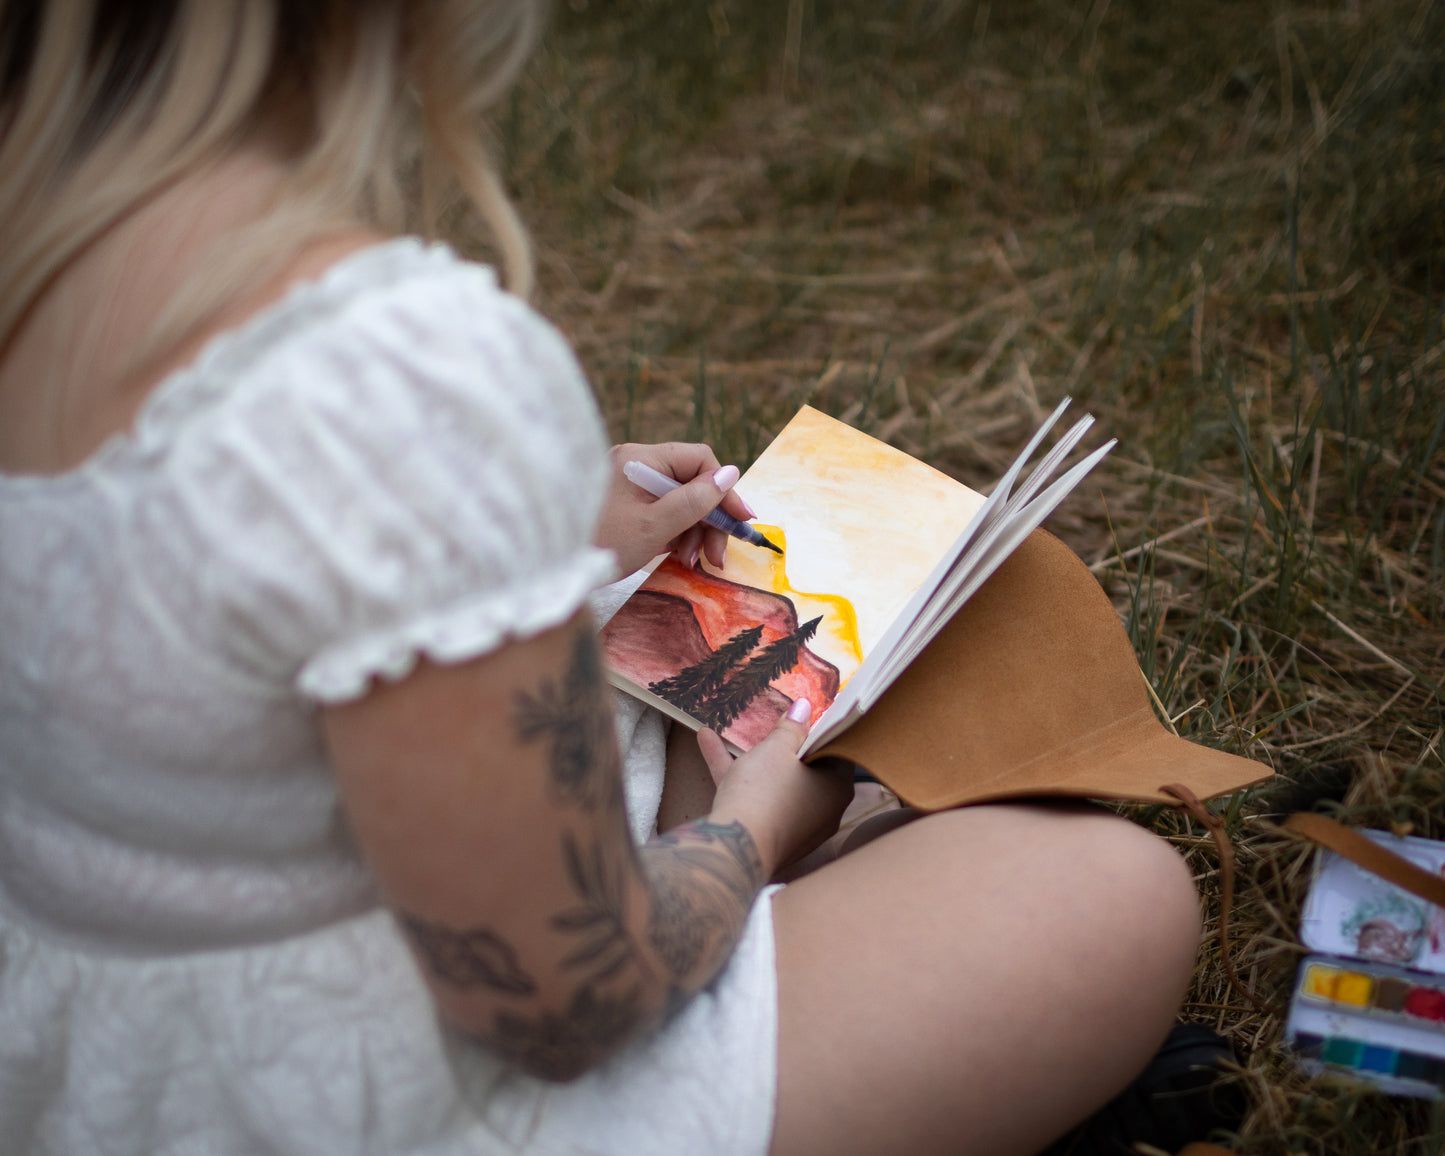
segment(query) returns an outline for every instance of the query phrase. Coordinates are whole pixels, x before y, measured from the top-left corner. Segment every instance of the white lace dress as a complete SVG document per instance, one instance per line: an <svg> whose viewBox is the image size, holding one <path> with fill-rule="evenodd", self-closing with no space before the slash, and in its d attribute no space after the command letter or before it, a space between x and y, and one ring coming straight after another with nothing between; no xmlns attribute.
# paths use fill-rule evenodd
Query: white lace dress
<svg viewBox="0 0 1445 1156"><path fill-rule="evenodd" d="M209 348L152 394L131 434L114 439L79 469L54 477L0 476L0 1151L9 1156L254 1156L258 1154L763 1153L769 1140L775 1083L776 999L769 901L759 901L729 968L666 1029L571 1085L549 1086L520 1074L442 1025L350 839L318 735L316 705L357 697L372 678L403 676L419 655L456 662L565 621L611 573L612 557L588 545L606 478L604 435L587 387L567 346L538 316L446 249L403 239L358 253ZM619 712L632 825L639 840L654 826L663 765L661 721L629 701Z"/></svg>

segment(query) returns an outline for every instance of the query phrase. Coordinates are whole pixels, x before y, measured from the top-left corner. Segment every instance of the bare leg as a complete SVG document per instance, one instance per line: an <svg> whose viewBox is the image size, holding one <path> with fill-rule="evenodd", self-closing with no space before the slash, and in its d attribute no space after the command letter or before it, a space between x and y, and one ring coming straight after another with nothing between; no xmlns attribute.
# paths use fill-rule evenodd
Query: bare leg
<svg viewBox="0 0 1445 1156"><path fill-rule="evenodd" d="M791 885L775 900L780 995L779 1100L772 1149L774 1155L896 1153L1026 1154L1036 1152L1116 1094L1144 1067L1172 1024L1192 967L1199 936L1198 902L1183 862L1161 839L1108 813L989 805L928 816L893 831Z"/></svg>
<svg viewBox="0 0 1445 1156"><path fill-rule="evenodd" d="M845 812L838 833L821 846L801 859L787 865L774 876L775 882L789 882L818 869L877 837L919 817L923 813L900 805L896 797L882 791L876 784L861 783L856 786L854 800Z"/></svg>
<svg viewBox="0 0 1445 1156"><path fill-rule="evenodd" d="M667 742L665 776L657 823L658 831L662 832L706 815L711 809L716 792L714 781L698 746L696 734L684 724L670 723Z"/></svg>

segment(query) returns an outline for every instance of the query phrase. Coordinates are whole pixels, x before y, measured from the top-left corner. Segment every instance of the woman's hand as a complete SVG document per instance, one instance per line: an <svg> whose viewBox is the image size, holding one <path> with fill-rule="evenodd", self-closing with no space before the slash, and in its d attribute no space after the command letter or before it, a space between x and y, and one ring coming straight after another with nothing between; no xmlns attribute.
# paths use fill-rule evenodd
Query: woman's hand
<svg viewBox="0 0 1445 1156"><path fill-rule="evenodd" d="M755 515L741 498L729 492L738 477L737 466L720 466L710 446L675 442L655 445L627 444L612 447L612 482L594 539L596 545L615 551L622 575L633 573L661 553L669 553L691 569L702 554L717 568L723 565L728 537L724 532L701 524L701 519L717 506L741 520ZM629 461L640 461L684 484L663 498L655 498L622 476L622 465Z"/></svg>
<svg viewBox="0 0 1445 1156"><path fill-rule="evenodd" d="M806 737L811 706L800 698L767 737L735 760L715 733L707 729L698 734L699 747L719 788L709 818L718 824L738 820L750 831L769 879L782 868L814 850L834 834L853 795L852 764L826 760L810 767L797 760L797 752Z"/></svg>

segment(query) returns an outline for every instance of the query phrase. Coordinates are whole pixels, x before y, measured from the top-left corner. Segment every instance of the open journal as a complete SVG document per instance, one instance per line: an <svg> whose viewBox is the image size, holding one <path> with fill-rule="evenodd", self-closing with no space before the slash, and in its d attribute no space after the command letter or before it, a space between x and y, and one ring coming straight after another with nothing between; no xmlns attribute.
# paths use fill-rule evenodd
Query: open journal
<svg viewBox="0 0 1445 1156"><path fill-rule="evenodd" d="M1046 421L988 498L902 452L808 406L793 418L737 484L737 491L760 513L752 525L784 550L782 554L730 540L726 565L717 573L701 561L696 572L665 561L609 623L603 634L614 683L693 727L710 726L736 749L746 749L769 731L794 698L806 695L816 711L806 750L818 749L864 712L1007 556L1036 528L1113 445L1102 446L1055 480L1053 475L1093 422L1083 417L1052 448L1021 486L1018 478L1066 407L1067 400Z"/></svg>
<svg viewBox="0 0 1445 1156"><path fill-rule="evenodd" d="M964 801L1042 793L1178 801L1156 788L1183 780L1202 798L1268 776L1268 768L1172 737L1155 718L1132 649L1107 597L1075 555L1037 528L1115 444L1111 441L1063 468L1093 422L1085 416L1039 453L1068 405L1062 402L986 497L908 455L806 406L793 417L735 488L759 514L752 524L783 552L731 540L723 569L662 561L602 629L605 654L613 684L694 728L711 727L737 752L765 737L794 700L806 696L815 711L801 758L834 754L851 758L916 807L952 806ZM1165 756L1162 778L1152 768Z"/></svg>

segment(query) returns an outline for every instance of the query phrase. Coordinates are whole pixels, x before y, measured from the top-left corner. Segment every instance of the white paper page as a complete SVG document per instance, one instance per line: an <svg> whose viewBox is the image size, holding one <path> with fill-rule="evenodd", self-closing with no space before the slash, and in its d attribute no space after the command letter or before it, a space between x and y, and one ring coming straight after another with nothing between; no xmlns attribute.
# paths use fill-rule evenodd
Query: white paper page
<svg viewBox="0 0 1445 1156"><path fill-rule="evenodd" d="M936 631L935 622L939 616L951 617L961 603L954 593L982 557L992 548L992 543L1015 518L1027 517L1026 512L1043 482L1048 480L1094 421L1091 417L1078 422L1041 463L1026 482L1006 505L1001 514L987 530L977 535L951 574L932 591L922 610L906 628L911 632L914 628L929 632L929 637ZM1048 509L1054 509L1059 501L1108 450L1095 451L1082 471L1076 466L1064 477L1073 479ZM1041 522L1041 518L1033 523L1034 528ZM1049 492L1058 487L1056 482Z"/></svg>
<svg viewBox="0 0 1445 1156"><path fill-rule="evenodd" d="M998 495L1001 501L1006 503L1009 499L1012 485L1024 467L1042 443L1049 432L1071 403L1071 398L1065 397L1038 429L1020 454L1018 455L995 487L990 497Z"/></svg>
<svg viewBox="0 0 1445 1156"><path fill-rule="evenodd" d="M931 639L939 627L937 617L939 604L958 606L951 596L993 541L1082 438L1094 421L1087 415L1074 425L1042 460L1016 495L1005 495L1040 439L1037 434L1013 465L973 521L889 629L871 659L856 676L855 696L864 703L871 703L892 680L901 667L896 652L916 631ZM911 647L901 663L910 662L917 649ZM1045 424L1044 431L1062 411L1062 404Z"/></svg>
<svg viewBox="0 0 1445 1156"><path fill-rule="evenodd" d="M1086 415L1075 424L1045 456L1008 502L1009 509L1017 509L1027 505L1058 470L1063 461L1094 424L1094 417Z"/></svg>
<svg viewBox="0 0 1445 1156"><path fill-rule="evenodd" d="M1112 448L1115 442L1111 442L1093 452L1058 479L1040 497L1025 505L1010 505L1006 518L989 532L978 537L968 555L967 565L961 565L935 596L915 624L917 636L924 641L914 646L899 647L900 654L890 655L890 669L899 669L954 615L983 582L1062 501ZM909 655L901 654L904 649L911 650Z"/></svg>
<svg viewBox="0 0 1445 1156"><path fill-rule="evenodd" d="M985 538L981 538L967 568L961 567L948 589L941 592L936 605L930 606L926 618L914 623L915 629L889 656L865 691L858 695L858 704L863 711L869 709L897 676L923 649L962 606L1083 479L1117 442L1111 441L1073 467L1033 501L1011 513L1010 517Z"/></svg>
<svg viewBox="0 0 1445 1156"><path fill-rule="evenodd" d="M1035 495L1095 422L1092 416L1084 415L1039 462L1017 493L1011 493L1015 481L1071 401L1066 397L1034 434L952 546L879 641L865 663L814 726L800 753L822 746L873 705L892 682L979 587L1113 447L1113 441L1086 457L1035 499Z"/></svg>
<svg viewBox="0 0 1445 1156"><path fill-rule="evenodd" d="M1011 489L1027 462L1071 402L1065 397L1039 428L996 485L986 500L872 649L867 660L854 675L844 691L851 701L868 694L875 683L875 674L879 668L888 665L892 652L906 635L917 616L922 613L937 590L959 564L963 554L975 537L988 532L1006 514ZM1077 438L1072 429L1067 437ZM826 713L815 726L824 723Z"/></svg>
<svg viewBox="0 0 1445 1156"><path fill-rule="evenodd" d="M851 682L812 727L807 738L799 751L800 758L821 747L845 730L862 712L858 707L856 696L849 694Z"/></svg>

